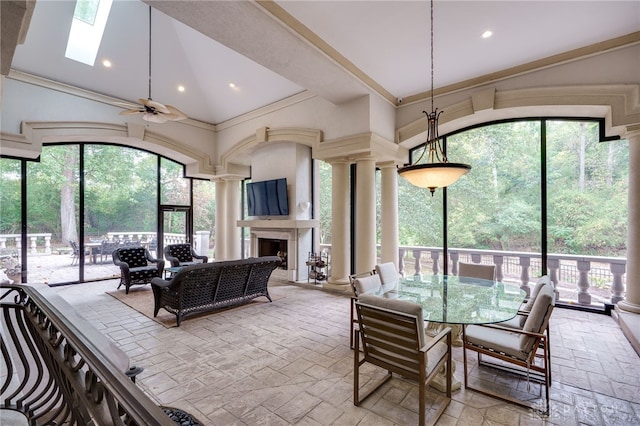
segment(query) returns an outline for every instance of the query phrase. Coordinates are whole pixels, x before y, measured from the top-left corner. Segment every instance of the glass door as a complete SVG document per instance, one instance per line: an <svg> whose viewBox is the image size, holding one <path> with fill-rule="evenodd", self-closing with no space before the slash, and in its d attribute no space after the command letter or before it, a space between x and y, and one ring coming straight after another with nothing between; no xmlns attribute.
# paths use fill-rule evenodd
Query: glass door
<svg viewBox="0 0 640 426"><path fill-rule="evenodd" d="M179 206L161 206L159 222L160 224L157 253L151 253L152 255L157 254L157 258L162 258L163 248L170 244L192 243L192 238L193 230L192 223L192 211L190 207ZM171 265L165 265L166 268Z"/></svg>

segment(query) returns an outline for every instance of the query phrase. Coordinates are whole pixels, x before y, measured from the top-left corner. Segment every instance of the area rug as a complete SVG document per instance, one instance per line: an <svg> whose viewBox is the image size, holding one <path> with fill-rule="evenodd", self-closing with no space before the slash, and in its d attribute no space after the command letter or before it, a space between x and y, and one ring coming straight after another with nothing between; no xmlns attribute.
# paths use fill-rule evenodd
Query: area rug
<svg viewBox="0 0 640 426"><path fill-rule="evenodd" d="M154 303L153 292L150 285L140 286L131 287L127 295L123 289L108 291L106 293L130 307L167 328L177 327L176 316L161 308L156 318L153 315ZM266 297L259 297L247 303L230 307L218 309L214 311L191 315L182 319L182 325L195 319L209 316L217 313L234 309L241 309L256 304L270 303ZM274 304L278 300L284 298L285 294L278 289L286 286L281 283L277 282L269 283L269 293Z"/></svg>

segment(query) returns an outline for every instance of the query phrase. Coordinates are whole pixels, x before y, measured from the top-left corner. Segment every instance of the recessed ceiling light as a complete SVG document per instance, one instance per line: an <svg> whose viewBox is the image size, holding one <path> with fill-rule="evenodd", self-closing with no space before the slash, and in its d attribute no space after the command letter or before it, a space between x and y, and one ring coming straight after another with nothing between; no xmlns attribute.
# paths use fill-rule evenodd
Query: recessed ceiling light
<svg viewBox="0 0 640 426"><path fill-rule="evenodd" d="M107 60L109 59L104 59L102 63L104 67L110 68L112 65L111 61Z"/></svg>
<svg viewBox="0 0 640 426"><path fill-rule="evenodd" d="M488 30L486 31L482 34L482 38L487 38L491 37L493 33L491 32L493 31Z"/></svg>
<svg viewBox="0 0 640 426"><path fill-rule="evenodd" d="M183 85L179 85L177 88L179 92L183 92L185 91L185 87Z"/></svg>
<svg viewBox="0 0 640 426"><path fill-rule="evenodd" d="M236 84L232 82L230 84L229 82L229 87L233 89L237 88Z"/></svg>

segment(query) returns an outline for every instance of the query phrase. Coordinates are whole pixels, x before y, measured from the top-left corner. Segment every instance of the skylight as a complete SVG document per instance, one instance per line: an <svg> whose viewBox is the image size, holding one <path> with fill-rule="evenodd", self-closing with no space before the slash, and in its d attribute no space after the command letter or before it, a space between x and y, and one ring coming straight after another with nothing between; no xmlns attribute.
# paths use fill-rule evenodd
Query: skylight
<svg viewBox="0 0 640 426"><path fill-rule="evenodd" d="M77 0L65 55L68 58L93 66L96 58L113 0Z"/></svg>

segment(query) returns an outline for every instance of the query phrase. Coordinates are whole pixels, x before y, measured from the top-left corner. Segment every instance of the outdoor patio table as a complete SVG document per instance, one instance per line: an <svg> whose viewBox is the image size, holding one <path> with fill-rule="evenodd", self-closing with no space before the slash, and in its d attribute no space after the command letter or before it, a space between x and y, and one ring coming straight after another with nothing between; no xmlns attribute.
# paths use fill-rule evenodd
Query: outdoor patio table
<svg viewBox="0 0 640 426"><path fill-rule="evenodd" d="M463 277L443 275L433 275L431 276L413 276L401 280L398 287L398 299L410 301L422 305L424 319L429 322L426 330L428 334L436 334L440 328L445 325L451 327L455 346L462 346L460 338L462 327L469 324L481 324L496 323L508 320L515 317L526 295L517 285L469 277ZM432 386L441 391L446 391L446 379L443 371L441 377L432 382ZM454 379L452 390L459 390L462 384ZM455 372L455 364L451 368Z"/></svg>
<svg viewBox="0 0 640 426"><path fill-rule="evenodd" d="M97 263L96 259L99 251L98 249L102 247L102 242L89 242L84 244L85 249L88 249L90 254L90 259L91 263L95 264Z"/></svg>

